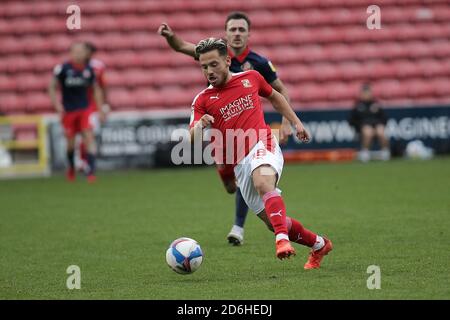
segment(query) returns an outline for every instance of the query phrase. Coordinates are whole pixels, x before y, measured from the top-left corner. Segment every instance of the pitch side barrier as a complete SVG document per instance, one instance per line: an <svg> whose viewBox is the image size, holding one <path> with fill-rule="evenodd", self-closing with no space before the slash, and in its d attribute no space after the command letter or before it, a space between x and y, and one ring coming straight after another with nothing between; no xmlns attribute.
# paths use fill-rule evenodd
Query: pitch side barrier
<svg viewBox="0 0 450 320"><path fill-rule="evenodd" d="M99 156L97 166L101 170L124 168L145 168L166 166L183 167L183 165L195 165L194 151L187 137L190 110L167 110L143 112L121 112L113 113L99 131L97 137ZM350 109L335 110L299 111L298 114L313 137L309 144L300 143L296 138L291 137L286 145L282 147L286 161L350 161L354 159L359 145L358 135L348 122ZM393 156L401 156L408 142L417 139L422 140L426 146L433 148L437 154L450 153L450 106L398 108L386 108L385 111L389 119L386 128L386 134L390 139ZM65 166L65 143L61 127L56 117L47 118L51 163L52 170L62 170ZM279 128L281 116L274 112L266 112L265 117L267 122L273 128ZM174 148L179 148L178 153L186 159L185 163L177 161L174 165L173 156ZM184 137L173 133L185 130ZM202 164L209 163L201 160Z"/></svg>

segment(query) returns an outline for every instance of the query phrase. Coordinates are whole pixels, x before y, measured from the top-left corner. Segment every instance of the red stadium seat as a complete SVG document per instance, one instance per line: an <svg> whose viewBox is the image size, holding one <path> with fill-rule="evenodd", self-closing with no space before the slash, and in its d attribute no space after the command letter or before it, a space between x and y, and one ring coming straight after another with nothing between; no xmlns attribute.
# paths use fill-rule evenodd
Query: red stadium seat
<svg viewBox="0 0 450 320"><path fill-rule="evenodd" d="M354 62L346 62L338 65L339 73L340 74L342 79L349 81L362 79L360 80L366 80L366 76L365 71L362 64Z"/></svg>
<svg viewBox="0 0 450 320"><path fill-rule="evenodd" d="M7 54L15 54L21 52L22 48L22 43L16 39L12 37L2 37L1 39L0 54L4 55Z"/></svg>
<svg viewBox="0 0 450 320"><path fill-rule="evenodd" d="M279 72L278 72L281 79L286 82L293 83L302 82L313 81L314 77L314 74L312 69L306 65L301 64L297 64L292 66L280 67Z"/></svg>
<svg viewBox="0 0 450 320"><path fill-rule="evenodd" d="M15 78L6 76L0 76L0 92L10 92L16 90L17 86L17 83Z"/></svg>
<svg viewBox="0 0 450 320"><path fill-rule="evenodd" d="M108 92L108 97L113 110L135 109L136 107L136 97L129 90L123 89L116 89L114 90L110 90L109 94Z"/></svg>
<svg viewBox="0 0 450 320"><path fill-rule="evenodd" d="M0 110L5 113L8 114L16 114L25 113L25 104L24 97L14 93L13 94L9 93L6 94L0 93Z"/></svg>
<svg viewBox="0 0 450 320"><path fill-rule="evenodd" d="M142 109L148 109L153 107L158 108L159 108L163 105L164 97L165 96L162 96L158 90L156 90L145 88L138 88L131 93L134 97L136 101L136 107Z"/></svg>
<svg viewBox="0 0 450 320"><path fill-rule="evenodd" d="M51 73L53 69L57 64L62 63L62 62L58 57L54 55L44 54L39 54L41 55L36 55L31 59L27 60L31 62L31 66L30 70L35 72L36 73L42 72L45 73ZM28 70L23 70L26 71Z"/></svg>
<svg viewBox="0 0 450 320"><path fill-rule="evenodd" d="M392 67L396 65L397 64L391 64L385 63L381 61L373 61L371 62L365 63L363 67L365 71L365 78L371 80L390 78L391 78L395 77L396 73L395 72L396 70Z"/></svg>
<svg viewBox="0 0 450 320"><path fill-rule="evenodd" d="M355 94L354 88L348 85L341 82L332 82L327 85L326 90L326 95L329 101L339 101L348 100L353 98Z"/></svg>
<svg viewBox="0 0 450 320"><path fill-rule="evenodd" d="M253 23L249 46L255 51L268 57L278 69L278 74L288 87L296 106L334 107L348 103L351 90L358 90L358 83L370 80L388 103L395 102L420 103L424 101L449 101L448 79L450 79L450 12L447 0L433 0L425 5L419 0L382 0L382 30L365 29L367 14L364 9L373 3L369 0L311 0L249 1L233 0L217 2L207 0L185 1L181 0L161 1L104 1L78 0L77 4L82 8L82 31L68 31L66 27L66 3L54 0L5 2L0 11L0 96L7 94L7 109L22 112L47 112L45 91L53 66L69 58L68 49L73 40L91 40L99 49L97 55L108 65L107 82L112 89L110 93L118 102L118 109L132 109L171 108L189 105L193 97L193 88L204 88L205 81L195 59L170 50L164 38L155 33L159 23L167 20L181 38L194 43L208 36L222 37L224 33L224 16L235 9L247 11Z"/></svg>
<svg viewBox="0 0 450 320"><path fill-rule="evenodd" d="M385 59L392 59L405 58L409 55L409 51L405 50L405 46L399 43L395 42L382 42L384 43L379 43L379 47L378 51L382 54Z"/></svg>
<svg viewBox="0 0 450 320"><path fill-rule="evenodd" d="M294 88L296 89L289 89L290 96L292 99L301 103L305 103L313 101L322 100L326 99L327 94L323 87L323 86L316 84L306 84L306 85L299 87Z"/></svg>
<svg viewBox="0 0 450 320"><path fill-rule="evenodd" d="M50 99L47 93L41 92L34 92L26 95L25 98L26 107L26 111L30 113L44 113L55 112L50 100Z"/></svg>
<svg viewBox="0 0 450 320"><path fill-rule="evenodd" d="M33 91L46 90L47 87L49 83L51 77L51 73L49 72L46 76L42 75L30 74L27 73L16 76L17 86L17 90L20 91L24 92Z"/></svg>
<svg viewBox="0 0 450 320"><path fill-rule="evenodd" d="M437 40L432 42L428 45L430 46L433 53L434 57L439 58L448 58L450 55L450 44L448 40Z"/></svg>
<svg viewBox="0 0 450 320"><path fill-rule="evenodd" d="M439 78L435 78L430 82L433 84L435 96L440 97L449 97L450 79L447 77L441 77Z"/></svg>
<svg viewBox="0 0 450 320"><path fill-rule="evenodd" d="M334 45L329 45L323 48L324 50L324 54L326 61L330 61L335 62L353 60L357 59L358 55L359 55L359 51L354 49L350 46L343 44L338 44Z"/></svg>
<svg viewBox="0 0 450 320"><path fill-rule="evenodd" d="M338 73L337 69L334 65L327 63L319 63L317 64L313 64L312 67L312 71L315 81L319 82L332 81L337 79L338 77Z"/></svg>
<svg viewBox="0 0 450 320"><path fill-rule="evenodd" d="M396 80L386 80L388 81L383 81L377 82L375 86L374 87L374 92L382 99L386 99L390 100L395 99L401 97L405 97L407 93L407 90L403 87L402 86L400 81Z"/></svg>
<svg viewBox="0 0 450 320"><path fill-rule="evenodd" d="M446 71L445 65L438 60L434 59L422 59L416 63L421 72L421 75L426 78L432 78L441 76L450 75L450 72Z"/></svg>
<svg viewBox="0 0 450 320"><path fill-rule="evenodd" d="M397 78L405 78L409 79L413 77L417 77L421 75L421 71L417 64L406 60L404 61L398 61L392 66L396 73Z"/></svg>
<svg viewBox="0 0 450 320"><path fill-rule="evenodd" d="M12 74L20 72L28 72L33 70L33 61L27 57L23 55L15 55L8 58L10 59L5 59L7 63L6 70L8 72Z"/></svg>

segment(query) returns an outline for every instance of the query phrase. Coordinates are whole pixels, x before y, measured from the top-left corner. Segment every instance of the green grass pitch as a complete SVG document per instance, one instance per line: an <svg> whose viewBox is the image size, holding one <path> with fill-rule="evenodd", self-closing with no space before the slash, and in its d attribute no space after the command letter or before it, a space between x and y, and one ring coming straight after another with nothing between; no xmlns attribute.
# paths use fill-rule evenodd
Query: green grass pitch
<svg viewBox="0 0 450 320"><path fill-rule="evenodd" d="M61 175L46 179L0 181L0 299L450 299L450 158L445 157L429 161L412 161L396 160L385 163L309 164L285 166L280 186L290 215L299 219L307 227L332 239L335 249L325 258L321 269L305 271L303 267L308 253L307 248L295 244L297 256L285 262L275 259L274 237L251 212L247 219L245 244L241 247L231 247L225 239L233 220L234 197L226 194L214 169L206 168L101 173L97 184L89 185L80 177L75 184L67 184ZM203 265L195 274L183 276L172 272L165 263L165 252L171 241L182 236L194 238L200 243L205 254ZM78 265L81 270L81 290L67 290L68 265ZM369 265L378 265L381 271L381 290L369 290L366 285Z"/></svg>

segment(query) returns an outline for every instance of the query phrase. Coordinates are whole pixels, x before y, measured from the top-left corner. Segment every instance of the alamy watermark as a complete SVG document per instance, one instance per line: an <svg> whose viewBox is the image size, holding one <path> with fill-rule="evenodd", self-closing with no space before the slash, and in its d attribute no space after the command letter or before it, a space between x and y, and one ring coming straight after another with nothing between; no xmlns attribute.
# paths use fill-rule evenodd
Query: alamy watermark
<svg viewBox="0 0 450 320"><path fill-rule="evenodd" d="M66 269L66 273L70 275L67 279L66 281L66 285L69 290L77 289L81 289L81 271L79 266L75 265L71 265Z"/></svg>
<svg viewBox="0 0 450 320"><path fill-rule="evenodd" d="M249 152L258 142L262 142L268 149L275 146L275 140L272 134L278 134L278 130L265 129L248 129L244 131L243 129L226 129L224 134L221 130L213 128L194 133L193 141L191 141L191 134L189 130L185 129L178 129L173 131L171 135L171 141L176 142L171 151L171 160L174 165L207 164L235 164L244 159Z"/></svg>
<svg viewBox="0 0 450 320"><path fill-rule="evenodd" d="M381 29L381 10L379 6L375 5L371 5L367 8L366 12L371 15L367 18L366 23L366 25L369 30L380 29Z"/></svg>
<svg viewBox="0 0 450 320"><path fill-rule="evenodd" d="M67 29L71 30L76 29L81 29L81 10L79 6L77 5L69 5L66 10L66 13L71 15L67 18L66 23L66 25Z"/></svg>
<svg viewBox="0 0 450 320"><path fill-rule="evenodd" d="M366 284L368 289L371 290L377 289L381 289L381 270L379 266L375 265L369 265L367 269L367 274L371 274L368 278Z"/></svg>

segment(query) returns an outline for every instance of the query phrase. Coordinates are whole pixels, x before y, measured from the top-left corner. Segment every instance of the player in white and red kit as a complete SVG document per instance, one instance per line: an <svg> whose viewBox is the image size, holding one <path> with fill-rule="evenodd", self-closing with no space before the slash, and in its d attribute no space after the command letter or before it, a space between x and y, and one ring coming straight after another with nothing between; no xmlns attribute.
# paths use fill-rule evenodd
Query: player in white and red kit
<svg viewBox="0 0 450 320"><path fill-rule="evenodd" d="M222 159L225 163L233 164L237 182L247 205L257 214L276 235L276 256L281 259L288 258L296 253L290 241L311 247L311 252L304 269L320 268L321 259L333 249L331 241L318 235L303 227L301 223L291 217L287 217L284 202L277 187L282 171L284 159L279 146L269 127L264 121L263 112L259 96L266 97L277 111L287 118L296 130L297 137L303 141L309 141L309 135L285 98L270 86L258 72L252 70L234 74L229 71L230 59L225 41L218 39L210 38L201 41L197 44L196 49L203 72L210 86L198 94L193 101L190 125L191 140L198 139L207 126L219 131L224 139L220 142L214 141L216 148L216 161L219 160L218 152L222 151Z"/></svg>

